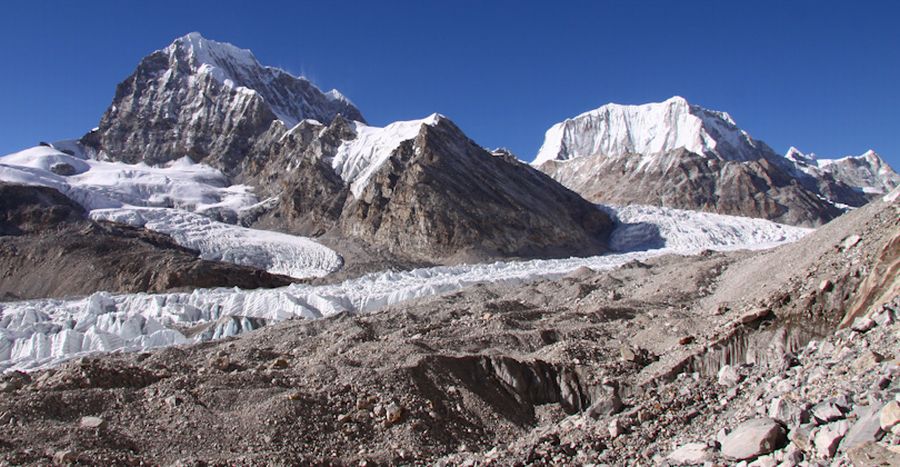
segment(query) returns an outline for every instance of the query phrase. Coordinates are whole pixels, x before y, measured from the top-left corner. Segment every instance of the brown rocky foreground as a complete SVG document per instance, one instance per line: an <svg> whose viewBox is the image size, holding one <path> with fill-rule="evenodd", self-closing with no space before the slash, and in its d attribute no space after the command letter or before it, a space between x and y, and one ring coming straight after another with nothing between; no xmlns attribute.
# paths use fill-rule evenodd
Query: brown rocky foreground
<svg viewBox="0 0 900 467"><path fill-rule="evenodd" d="M88 219L83 208L54 189L49 188L0 183L0 300L10 300L87 295L98 290L117 292L157 292L205 287L239 287L244 288L277 287L287 285L298 280L256 269L227 263L202 260L197 252L177 245L170 237L143 229L105 222L95 222Z"/></svg>
<svg viewBox="0 0 900 467"><path fill-rule="evenodd" d="M487 285L392 307L373 314L284 322L235 338L147 353L105 355L73 361L51 370L3 376L0 399L0 454L7 464L76 463L106 465L420 464L521 465L601 464L618 465L698 464L804 465L897 465L900 313L895 277L871 278L896 267L900 204L878 202L840 217L797 243L765 252L708 253L692 257L667 256L602 273L581 269L560 280L517 286ZM857 310L851 327L834 332L848 310Z"/></svg>

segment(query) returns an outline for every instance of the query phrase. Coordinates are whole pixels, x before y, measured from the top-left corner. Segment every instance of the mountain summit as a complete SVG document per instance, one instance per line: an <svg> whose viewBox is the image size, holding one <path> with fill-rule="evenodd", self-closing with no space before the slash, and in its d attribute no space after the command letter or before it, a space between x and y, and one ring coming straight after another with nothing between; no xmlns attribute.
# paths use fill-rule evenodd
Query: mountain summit
<svg viewBox="0 0 900 467"><path fill-rule="evenodd" d="M234 175L240 162L250 150L252 141L267 131L276 119L290 128L306 118L327 123L339 115L352 120L365 121L360 111L336 90L325 93L305 78L293 76L282 70L261 65L250 51L204 38L198 33L191 33L175 40L172 44L145 57L130 76L118 85L113 101L103 116L98 128L83 139L86 144L110 158L130 162L165 163L187 155L196 161L203 161Z"/></svg>
<svg viewBox="0 0 900 467"><path fill-rule="evenodd" d="M229 43L218 42L204 38L198 32L193 32L177 39L163 51L170 57L170 64L185 60L194 74L209 74L219 82L230 88L242 87L257 93L263 98L277 117L288 127L295 125L304 119L312 119L329 123L338 113L351 120L365 121L358 109L338 91L334 89L324 93L304 77L296 77L281 69L261 65L250 50L239 48Z"/></svg>
<svg viewBox="0 0 900 467"><path fill-rule="evenodd" d="M683 97L675 96L663 102L638 105L623 105L611 103L553 125L546 133L544 142L533 164L537 166L551 160L567 160L584 156L602 155L612 157L639 154L648 158L682 148L693 153L728 161L748 161L757 159L772 152L765 144L754 140L745 131L741 130L727 112L713 111L688 103Z"/></svg>
<svg viewBox="0 0 900 467"><path fill-rule="evenodd" d="M880 195L891 191L900 184L900 177L876 152L871 149L858 156L848 156L837 159L820 159L814 153L805 154L796 148L792 146L784 157L795 164L800 171L817 181L838 180L852 187L866 195Z"/></svg>

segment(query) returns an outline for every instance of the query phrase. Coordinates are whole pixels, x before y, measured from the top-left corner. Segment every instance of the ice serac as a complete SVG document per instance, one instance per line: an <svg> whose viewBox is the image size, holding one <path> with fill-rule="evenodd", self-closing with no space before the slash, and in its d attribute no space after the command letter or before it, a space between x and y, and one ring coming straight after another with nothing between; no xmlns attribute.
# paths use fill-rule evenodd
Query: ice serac
<svg viewBox="0 0 900 467"><path fill-rule="evenodd" d="M282 70L261 65L250 51L203 38L199 33L192 33L175 40L172 44L145 57L133 73L118 86L112 103L104 115L98 128L84 137L83 142L110 158L132 163L140 161L158 164L188 156L197 161L202 160L232 175L238 171L240 163L247 155L255 140L277 120L290 127L305 119L329 122L339 114L352 120L364 121L360 111L338 91L323 92L305 78L293 76Z"/></svg>
<svg viewBox="0 0 900 467"><path fill-rule="evenodd" d="M863 201L854 198L854 189L842 181L831 179L826 183L820 183L796 167L795 162L776 154L770 147L741 130L727 113L709 110L689 103L681 97L674 97L663 102L640 105L609 104L555 125L547 131L544 143L533 165L591 201L616 204L647 204L761 218L794 225L817 226L841 214L843 205L856 205Z"/></svg>

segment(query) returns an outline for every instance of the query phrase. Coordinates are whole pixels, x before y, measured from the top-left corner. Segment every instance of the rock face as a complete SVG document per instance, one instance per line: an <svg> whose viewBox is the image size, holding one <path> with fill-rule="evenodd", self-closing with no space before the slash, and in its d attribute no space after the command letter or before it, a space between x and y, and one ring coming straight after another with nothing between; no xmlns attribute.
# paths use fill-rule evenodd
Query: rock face
<svg viewBox="0 0 900 467"><path fill-rule="evenodd" d="M270 189L271 195L279 198L278 206L259 220L261 226L287 225L290 230L310 236L329 232L359 240L389 255L415 261L453 262L489 257L541 257L596 254L603 251L612 225L610 218L582 198L527 165L510 158L494 156L470 140L455 124L445 117L436 115L420 121L402 122L380 129L338 119L327 126L306 122L276 137L270 136L269 158L249 160L243 175ZM353 146L364 138L368 139L357 154ZM282 177L284 166L292 168ZM401 123L402 131L392 127Z"/></svg>
<svg viewBox="0 0 900 467"><path fill-rule="evenodd" d="M524 164L493 156L470 140L449 119L441 118L433 125L423 125L414 140L402 143L392 154L388 162L375 172L359 198L351 199L342 215L341 228L348 235L362 237L396 254L407 254L422 258L446 258L461 254L463 259L496 256L514 256L535 257L594 254L603 250L606 237L613 225L607 216L575 194Z"/></svg>
<svg viewBox="0 0 900 467"><path fill-rule="evenodd" d="M290 279L251 268L200 260L196 252L178 246L169 237L144 230L108 223L95 223L84 218L82 208L55 190L48 188L0 184L0 278L0 298L19 299L87 295L99 289L123 292L153 292L190 287L236 286L243 288L276 287L292 283Z"/></svg>
<svg viewBox="0 0 900 467"><path fill-rule="evenodd" d="M364 120L359 111L337 91L322 92L306 79L292 76L283 70L261 66L251 52L228 44L205 39L195 32L175 40L168 48L153 52L142 60L132 75L118 85L114 100L102 118L98 128L83 138L85 144L113 159L132 163L142 161L152 164L164 163L187 155L196 161L204 161L230 174L234 173L254 142L277 119L290 127L307 118L329 123L338 113L354 120Z"/></svg>
<svg viewBox="0 0 900 467"><path fill-rule="evenodd" d="M834 169L807 169L794 159L781 157L764 143L753 139L737 126L727 113L712 111L690 104L682 98L674 97L664 102L637 106L610 104L555 125L547 131L544 143L533 165L591 201L615 204L648 204L770 219L778 222L808 226L820 225L843 212L835 205L860 206L869 200L863 190L875 186L886 188L896 185L893 172L879 159L869 155L864 170L842 168L855 162L824 164Z"/></svg>
<svg viewBox="0 0 900 467"><path fill-rule="evenodd" d="M712 450L704 443L687 443L669 454L668 459L672 462L678 465L700 465L710 460L712 456L711 453Z"/></svg>
<svg viewBox="0 0 900 467"><path fill-rule="evenodd" d="M783 426L774 420L766 418L748 420L738 426L722 441L722 453L726 458L741 460L754 458L771 452L782 447L786 442L786 431Z"/></svg>

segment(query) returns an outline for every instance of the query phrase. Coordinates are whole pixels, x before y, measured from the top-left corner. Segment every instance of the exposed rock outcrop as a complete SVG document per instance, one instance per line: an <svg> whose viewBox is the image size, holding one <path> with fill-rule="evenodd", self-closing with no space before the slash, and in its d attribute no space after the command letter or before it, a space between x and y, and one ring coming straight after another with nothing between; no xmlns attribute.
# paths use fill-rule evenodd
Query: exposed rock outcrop
<svg viewBox="0 0 900 467"><path fill-rule="evenodd" d="M97 223L86 219L82 208L55 190L48 188L0 184L0 297L7 299L21 299L85 295L101 290L117 292L150 292L197 287L237 287L246 288L275 287L290 284L293 280L252 268L198 259L198 253L179 246L167 236L140 229L109 223Z"/></svg>
<svg viewBox="0 0 900 467"><path fill-rule="evenodd" d="M524 164L493 156L469 139L448 119L442 118L434 125L422 125L416 139L404 142L393 152L389 160L375 173L359 198L350 199L341 217L341 230L347 235L366 239L396 255L408 255L414 258L456 258L464 260L498 256L541 257L596 254L605 250L605 243L613 226L608 216L577 195Z"/></svg>
<svg viewBox="0 0 900 467"><path fill-rule="evenodd" d="M133 163L141 161L151 164L159 164L187 156L196 161L203 161L233 176L258 138L277 120L290 127L307 118L328 123L337 115L362 121L362 114L336 90L324 94L309 81L275 68L261 66L250 51L204 38L197 33L191 33L176 40L167 48L153 52L142 60L132 75L118 85L113 102L103 116L98 128L81 139L85 144L109 158Z"/></svg>
<svg viewBox="0 0 900 467"><path fill-rule="evenodd" d="M642 167L636 169L638 154L613 157L601 155L581 157L565 161L547 161L538 168L591 201L616 205L644 204L761 218L794 225L813 226L822 224L840 215L842 211L807 189L770 159L764 158L748 161L736 161L711 158L679 148L656 156Z"/></svg>
<svg viewBox="0 0 900 467"><path fill-rule="evenodd" d="M257 226L287 230L305 235L320 235L360 241L370 249L391 257L415 262L448 263L496 257L546 257L596 254L604 251L613 224L607 214L543 174L513 158L492 155L472 141L445 116L433 116L421 121L405 122L412 130L408 139L396 138L384 150L385 160L366 160L360 173L368 174L366 179L343 178L334 166L340 150L360 136L357 131L373 131L372 127L354 128L355 124L339 117L328 126L306 121L291 129L275 128L257 144L256 156L249 158L243 166L243 178L278 200L272 209L253 220Z"/></svg>

